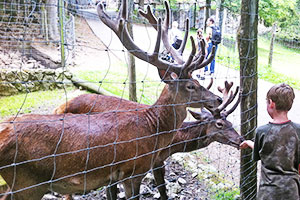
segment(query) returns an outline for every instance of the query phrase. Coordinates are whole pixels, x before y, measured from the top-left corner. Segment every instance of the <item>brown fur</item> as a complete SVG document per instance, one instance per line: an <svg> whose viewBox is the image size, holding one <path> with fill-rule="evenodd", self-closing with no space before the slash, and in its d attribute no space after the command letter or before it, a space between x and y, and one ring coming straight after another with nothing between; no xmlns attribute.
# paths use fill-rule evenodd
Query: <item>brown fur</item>
<svg viewBox="0 0 300 200"><path fill-rule="evenodd" d="M18 117L11 123L4 122L1 133L0 173L10 187L12 191L18 191L12 196L18 200L28 199L39 200L49 189L62 194L80 193L101 187L133 175L145 173L153 166L153 161L157 158L159 150L170 144L176 131L170 133L170 130L179 128L186 116L186 102L193 101L207 100L206 104L212 107L220 104L219 98L192 80L170 83L164 88L160 97L154 105L141 110L128 112L112 112L89 115L81 114L37 115L31 114ZM131 188L127 187L126 196L131 197ZM194 90L187 90L187 85L193 85ZM9 166L15 161L17 166ZM31 188L23 190L26 186ZM157 131L161 134L156 135ZM50 184L51 180L55 181Z"/></svg>
<svg viewBox="0 0 300 200"><path fill-rule="evenodd" d="M193 122L184 122L175 135L170 146L168 146L161 151L154 164L154 175L157 185L162 186L159 188L161 199L168 199L164 179L164 160L168 158L171 155L178 152L188 152L207 147L212 142L217 141L221 143L230 145L238 148L242 140L241 136L232 128L232 124L228 121L224 119L217 119L210 113L203 111L201 114L193 113L194 117L199 121ZM54 112L60 114L67 112L81 114L86 113L123 112L127 110L143 110L149 108L150 106L122 99L116 97L93 94L85 94L74 98L58 107ZM144 176L135 179L135 187L139 188L141 181ZM225 125L221 128L217 128L215 124L217 122Z"/></svg>

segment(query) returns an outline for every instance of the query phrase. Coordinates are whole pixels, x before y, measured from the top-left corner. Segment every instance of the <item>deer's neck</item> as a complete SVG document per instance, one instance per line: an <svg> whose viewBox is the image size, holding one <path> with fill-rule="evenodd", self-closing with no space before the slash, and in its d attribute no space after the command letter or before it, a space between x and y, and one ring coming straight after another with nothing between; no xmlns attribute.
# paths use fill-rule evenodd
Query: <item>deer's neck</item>
<svg viewBox="0 0 300 200"><path fill-rule="evenodd" d="M210 143L210 138L206 136L206 125L201 122L197 121L193 122L184 122L181 127L180 129L175 136L173 142L171 143L175 145L172 148L172 153L181 152L188 152L203 148L209 145Z"/></svg>
<svg viewBox="0 0 300 200"><path fill-rule="evenodd" d="M168 126L173 129L178 128L180 127L187 114L186 111L186 104L182 103L181 97L179 93L177 95L172 93L173 92L169 91L168 85L166 85L163 90L160 96L156 102L149 110L151 112L155 112L156 116L158 116L160 122Z"/></svg>
<svg viewBox="0 0 300 200"><path fill-rule="evenodd" d="M175 135L169 148L164 149L160 154L158 160L158 162L162 162L171 155L175 153L182 152L190 152L208 146L210 142L207 140L211 139L207 138L205 133L206 131L206 126L197 121L194 122L184 122L180 128Z"/></svg>

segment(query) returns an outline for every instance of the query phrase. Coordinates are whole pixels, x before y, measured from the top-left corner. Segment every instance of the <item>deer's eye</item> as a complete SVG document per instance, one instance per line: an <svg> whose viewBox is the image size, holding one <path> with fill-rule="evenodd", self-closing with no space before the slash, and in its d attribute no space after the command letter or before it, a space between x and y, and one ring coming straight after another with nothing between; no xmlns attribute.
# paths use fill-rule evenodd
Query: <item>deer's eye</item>
<svg viewBox="0 0 300 200"><path fill-rule="evenodd" d="M189 85L188 84L187 89L191 90L195 90L196 86L195 88L195 85Z"/></svg>
<svg viewBox="0 0 300 200"><path fill-rule="evenodd" d="M223 123L221 121L217 121L215 125L216 125L216 127L220 129L223 128Z"/></svg>

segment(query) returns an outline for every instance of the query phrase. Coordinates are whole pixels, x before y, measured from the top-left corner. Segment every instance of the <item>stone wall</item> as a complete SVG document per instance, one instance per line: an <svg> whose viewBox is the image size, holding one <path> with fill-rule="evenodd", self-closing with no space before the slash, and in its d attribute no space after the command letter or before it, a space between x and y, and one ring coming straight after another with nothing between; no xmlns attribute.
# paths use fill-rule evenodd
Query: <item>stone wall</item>
<svg viewBox="0 0 300 200"><path fill-rule="evenodd" d="M21 69L23 70L17 69L5 69L0 69L0 96L7 96L19 93L39 91L40 90L52 90L58 88L62 88L64 84L72 84L70 80L68 80L72 78L72 74L70 72L64 71L61 69L52 70L54 69Z"/></svg>

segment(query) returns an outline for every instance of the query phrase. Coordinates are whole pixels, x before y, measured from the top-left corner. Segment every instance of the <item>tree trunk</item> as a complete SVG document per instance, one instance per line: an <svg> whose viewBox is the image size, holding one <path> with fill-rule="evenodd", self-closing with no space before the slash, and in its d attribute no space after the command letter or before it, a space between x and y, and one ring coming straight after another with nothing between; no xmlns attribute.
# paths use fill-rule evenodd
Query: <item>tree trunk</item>
<svg viewBox="0 0 300 200"><path fill-rule="evenodd" d="M222 35L223 30L224 18L224 1L226 0L220 0L219 11L219 27Z"/></svg>
<svg viewBox="0 0 300 200"><path fill-rule="evenodd" d="M70 80L71 80L73 84L79 88L82 88L88 91L99 94L110 96L117 96L113 94L100 87L99 86L99 85L91 83L86 82L86 80L82 80L73 76Z"/></svg>
<svg viewBox="0 0 300 200"><path fill-rule="evenodd" d="M49 37L50 40L59 40L58 22L58 9L57 4L58 6L58 0L47 0L46 3L47 16Z"/></svg>
<svg viewBox="0 0 300 200"><path fill-rule="evenodd" d="M197 22L197 2L195 2L194 5L193 19L194 23L193 24L193 28L198 28L196 24Z"/></svg>
<svg viewBox="0 0 300 200"><path fill-rule="evenodd" d="M208 18L210 17L211 13L211 0L206 0L206 4L205 15L204 27L204 31L206 34L206 30L207 26L206 23Z"/></svg>
<svg viewBox="0 0 300 200"><path fill-rule="evenodd" d="M240 63L240 84L242 92L241 109L241 133L247 140L255 138L254 137L257 126L257 36L258 14L258 4L259 0L241 0L241 19L237 37L238 37L238 44ZM252 150L248 148L248 149L241 150L240 185L240 197L244 200L256 199L257 187L257 168L256 163L252 161Z"/></svg>
<svg viewBox="0 0 300 200"><path fill-rule="evenodd" d="M272 33L270 47L269 55L268 66L271 67L272 67L273 55L274 45L276 34L277 25L275 22L272 27Z"/></svg>
<svg viewBox="0 0 300 200"><path fill-rule="evenodd" d="M129 52L127 52L128 62L128 67L129 85L129 100L137 102L136 83L136 74L135 63L135 59L133 55ZM130 19L127 25L128 31L133 40L134 40L133 35L133 30L131 22L131 14L133 10L133 0L129 0L128 6L129 12L128 12L129 14L128 19Z"/></svg>

